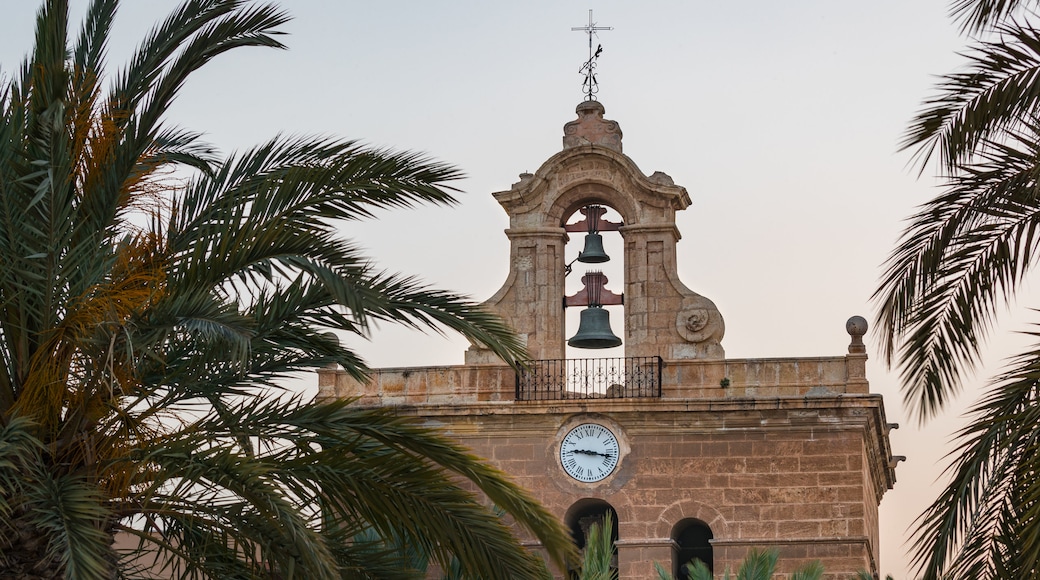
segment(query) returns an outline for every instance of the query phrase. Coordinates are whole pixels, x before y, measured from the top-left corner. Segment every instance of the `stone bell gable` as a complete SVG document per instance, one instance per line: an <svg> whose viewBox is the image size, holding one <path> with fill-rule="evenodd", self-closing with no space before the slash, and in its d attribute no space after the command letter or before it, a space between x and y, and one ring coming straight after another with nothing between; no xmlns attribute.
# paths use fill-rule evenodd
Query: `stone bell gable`
<svg viewBox="0 0 1040 580"><path fill-rule="evenodd" d="M688 288L678 277L676 245L681 237L675 223L675 213L685 209L692 203L688 192L661 171L647 177L621 150L621 132L616 122L602 120L604 107L598 101L587 101L578 106L579 119L565 125L564 149L547 160L534 174L525 174L508 190L493 194L509 216L510 264L509 276L499 291L484 304L502 317L525 339L531 359L564 359L565 323L560 301L564 296L566 264L564 249L569 237L563 224L581 208L593 204L608 206L621 215L624 225L619 229L624 241L624 341L627 356L662 356L668 359L722 359L725 355L721 343L725 329L723 317L712 301ZM466 356L469 363L491 362L488 352L475 348Z"/></svg>
<svg viewBox="0 0 1040 580"><path fill-rule="evenodd" d="M655 578L655 562L680 575L680 565L695 557L709 563L718 579L728 567L735 570L750 548L780 549L780 574L788 574L809 560L821 560L828 580L853 580L861 569L877 574L879 567L878 503L895 482L895 464L882 397L871 393L866 373L865 320L854 315L846 325L850 343L834 347L838 354L793 358L726 358L723 348L724 320L713 302L688 288L677 276L675 213L691 205L690 194L662 172L647 176L622 152L620 127L603 118L604 107L588 100L577 107L578 119L564 125L564 149L495 197L509 216L510 270L504 285L484 305L505 319L526 341L531 360L518 372L476 345L467 351L464 366L378 369L362 384L336 368L319 372L319 398L354 398L357 405L390 407L438 426L509 475L570 527L580 548L589 525L612 513L619 580ZM622 291L597 304L624 312L623 357L567 358L564 308L582 301L565 295L566 241L582 229L570 220L580 213L586 223L612 227L623 239L623 274ZM620 223L599 222L601 205L620 215ZM568 578L568 571L556 570L557 578ZM524 538L537 550L535 538Z"/></svg>

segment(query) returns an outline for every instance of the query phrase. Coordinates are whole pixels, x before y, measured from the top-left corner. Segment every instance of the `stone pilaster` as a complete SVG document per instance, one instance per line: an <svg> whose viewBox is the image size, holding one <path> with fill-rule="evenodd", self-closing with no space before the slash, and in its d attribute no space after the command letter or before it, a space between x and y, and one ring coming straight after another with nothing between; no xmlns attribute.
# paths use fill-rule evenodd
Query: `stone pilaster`
<svg viewBox="0 0 1040 580"><path fill-rule="evenodd" d="M530 358L538 360L564 358L565 319L561 301L564 294L564 249L568 236L562 227L539 227L535 228L512 228L505 231L511 242L509 277L498 293L484 304L501 316L525 341ZM467 353L466 364L491 363L498 359L488 359L489 352L472 346Z"/></svg>

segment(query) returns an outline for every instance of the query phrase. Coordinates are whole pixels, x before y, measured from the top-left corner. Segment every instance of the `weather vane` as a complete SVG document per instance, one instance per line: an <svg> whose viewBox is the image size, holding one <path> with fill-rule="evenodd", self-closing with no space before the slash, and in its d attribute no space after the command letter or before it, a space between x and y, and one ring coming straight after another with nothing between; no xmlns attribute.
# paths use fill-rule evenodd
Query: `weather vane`
<svg viewBox="0 0 1040 580"><path fill-rule="evenodd" d="M572 27L571 31L583 31L588 35L589 43L589 58L584 64L579 71L585 78L583 86L586 101L591 101L596 99L595 95L598 91L598 85L595 74L596 61L602 52L602 45L597 45L596 51L593 51L593 37L597 31L603 31L612 30L612 27L605 27L597 26L593 20L593 10L589 9L589 21L587 25L582 27Z"/></svg>

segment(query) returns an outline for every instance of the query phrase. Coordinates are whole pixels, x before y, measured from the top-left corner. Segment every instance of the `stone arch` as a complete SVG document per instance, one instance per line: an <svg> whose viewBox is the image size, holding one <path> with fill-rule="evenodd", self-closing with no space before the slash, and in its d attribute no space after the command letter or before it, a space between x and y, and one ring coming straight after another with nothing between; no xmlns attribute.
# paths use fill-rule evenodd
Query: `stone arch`
<svg viewBox="0 0 1040 580"><path fill-rule="evenodd" d="M620 214L627 225L637 225L650 222L674 222L674 212L686 208L690 202L689 195L683 187L674 185L668 177L650 180L626 155L600 147L585 147L565 150L553 156L541 166L522 195L529 211L541 211L543 218L541 227L557 227L580 206L593 200L613 208Z"/></svg>
<svg viewBox="0 0 1040 580"><path fill-rule="evenodd" d="M592 525L598 522L602 522L605 515L609 512L612 518L612 528L610 532L610 539L612 543L617 542L620 537L619 516L613 506L605 500L598 498L582 498L571 504L563 518L564 523L570 530L572 538L579 551L584 551L586 547L586 539ZM611 561L611 567L616 571L618 564L616 551ZM572 577L576 577L577 570L570 568L568 574Z"/></svg>
<svg viewBox="0 0 1040 580"><path fill-rule="evenodd" d="M566 220L582 207L586 205L595 204L606 206L614 210L619 214L626 225L636 216L637 210L634 206L638 203L629 196L623 195L609 184L589 182L574 185L560 195L550 210L550 214L554 220L558 220L558 225L562 226Z"/></svg>
<svg viewBox="0 0 1040 580"><path fill-rule="evenodd" d="M704 503L693 498L685 498L676 501L661 510L655 522L650 526L653 537L670 540L672 545L671 564L672 572L675 578L680 579L686 578L680 572L679 563L684 554L677 533L682 533L684 525L691 523L699 523L709 530L712 538L728 537L728 524L726 520L718 510ZM714 556L712 561L709 566L713 565Z"/></svg>
<svg viewBox="0 0 1040 580"><path fill-rule="evenodd" d="M686 498L674 502L662 510L654 525L654 532L656 537L663 538L671 537L677 523L686 519L694 519L703 522L712 530L715 537L730 537L727 522L720 512L714 508L692 498Z"/></svg>

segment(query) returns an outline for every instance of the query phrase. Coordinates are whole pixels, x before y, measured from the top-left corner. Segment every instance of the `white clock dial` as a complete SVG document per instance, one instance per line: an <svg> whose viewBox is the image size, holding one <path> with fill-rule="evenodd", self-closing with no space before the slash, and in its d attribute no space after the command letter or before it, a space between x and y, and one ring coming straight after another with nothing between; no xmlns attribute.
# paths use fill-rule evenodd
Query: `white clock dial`
<svg viewBox="0 0 1040 580"><path fill-rule="evenodd" d="M617 437L607 428L597 423L587 423L576 426L567 433L560 446L560 456L561 464L565 472L576 480L588 483L600 481L612 473L618 464L620 451Z"/></svg>

